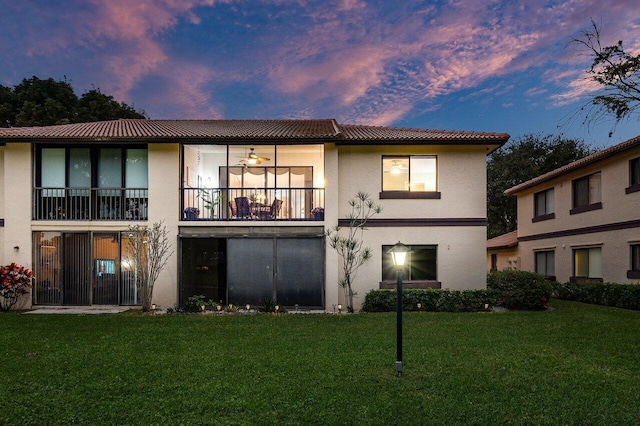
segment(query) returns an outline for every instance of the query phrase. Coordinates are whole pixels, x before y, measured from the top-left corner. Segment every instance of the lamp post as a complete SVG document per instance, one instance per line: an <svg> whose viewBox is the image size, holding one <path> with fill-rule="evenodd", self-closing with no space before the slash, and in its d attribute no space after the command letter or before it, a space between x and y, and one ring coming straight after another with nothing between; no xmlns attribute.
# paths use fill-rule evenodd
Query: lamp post
<svg viewBox="0 0 640 426"><path fill-rule="evenodd" d="M397 305L396 309L397 313L397 350L396 371L399 378L402 374L402 308L403 304L402 297L403 295L402 288L403 270L407 254L412 251L410 249L399 241L387 252L391 254L393 262L396 267L397 279Z"/></svg>

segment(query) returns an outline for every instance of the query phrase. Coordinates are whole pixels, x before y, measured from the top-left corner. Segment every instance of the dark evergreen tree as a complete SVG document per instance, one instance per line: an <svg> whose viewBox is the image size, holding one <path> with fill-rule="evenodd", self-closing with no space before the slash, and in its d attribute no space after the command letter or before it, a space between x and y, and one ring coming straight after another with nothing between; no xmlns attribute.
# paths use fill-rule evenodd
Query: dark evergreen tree
<svg viewBox="0 0 640 426"><path fill-rule="evenodd" d="M83 122L111 120L121 118L146 118L144 111L137 111L132 107L124 103L119 103L111 96L102 94L99 89L93 89L86 92L78 99L71 86L67 81L56 81L51 78L43 80L34 76L29 79L24 79L12 89L0 85L0 127L41 126Z"/></svg>

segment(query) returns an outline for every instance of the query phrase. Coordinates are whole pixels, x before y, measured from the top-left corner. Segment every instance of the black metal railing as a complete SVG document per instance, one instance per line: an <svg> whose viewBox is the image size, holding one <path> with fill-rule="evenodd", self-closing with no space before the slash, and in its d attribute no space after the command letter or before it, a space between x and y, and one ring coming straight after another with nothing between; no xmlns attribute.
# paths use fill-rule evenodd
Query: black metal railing
<svg viewBox="0 0 640 426"><path fill-rule="evenodd" d="M148 188L49 188L35 187L34 191L33 220L65 220L70 221L103 220L107 221L126 220L136 221L147 220L148 216Z"/></svg>
<svg viewBox="0 0 640 426"><path fill-rule="evenodd" d="M182 188L182 220L203 220L208 221L231 220L265 220L270 221L279 220L324 221L324 188Z"/></svg>

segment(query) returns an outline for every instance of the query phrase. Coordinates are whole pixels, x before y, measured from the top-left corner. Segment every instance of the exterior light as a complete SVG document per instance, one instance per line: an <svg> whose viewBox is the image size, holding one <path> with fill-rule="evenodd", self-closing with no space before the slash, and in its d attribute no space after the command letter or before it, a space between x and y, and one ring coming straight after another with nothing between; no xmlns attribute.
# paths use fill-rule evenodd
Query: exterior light
<svg viewBox="0 0 640 426"><path fill-rule="evenodd" d="M222 307L219 303L216 307L217 311L221 311Z"/></svg>
<svg viewBox="0 0 640 426"><path fill-rule="evenodd" d="M204 312L205 310L205 305L203 305L205 304L201 305L201 311Z"/></svg>
<svg viewBox="0 0 640 426"><path fill-rule="evenodd" d="M421 303L417 303L417 307L419 311L421 310L422 306L422 304Z"/></svg>
<svg viewBox="0 0 640 426"><path fill-rule="evenodd" d="M342 304L338 304L338 312L341 313L342 308Z"/></svg>
<svg viewBox="0 0 640 426"><path fill-rule="evenodd" d="M397 348L396 371L399 378L402 374L402 308L403 304L402 299L403 294L402 289L403 270L407 255L412 250L399 241L387 252L392 255L393 262L396 267L397 281L397 304L396 308L397 314Z"/></svg>
<svg viewBox="0 0 640 426"><path fill-rule="evenodd" d="M399 241L387 252L391 254L393 262L397 269L402 269L406 261L406 255L412 251L406 246Z"/></svg>
<svg viewBox="0 0 640 426"><path fill-rule="evenodd" d="M275 307L275 312L278 313L280 308L279 304L278 306L277 304Z"/></svg>
<svg viewBox="0 0 640 426"><path fill-rule="evenodd" d="M246 310L249 311L250 309L250 304L246 304Z"/></svg>
<svg viewBox="0 0 640 426"><path fill-rule="evenodd" d="M155 313L156 308L156 304L152 304L151 307L152 312Z"/></svg>

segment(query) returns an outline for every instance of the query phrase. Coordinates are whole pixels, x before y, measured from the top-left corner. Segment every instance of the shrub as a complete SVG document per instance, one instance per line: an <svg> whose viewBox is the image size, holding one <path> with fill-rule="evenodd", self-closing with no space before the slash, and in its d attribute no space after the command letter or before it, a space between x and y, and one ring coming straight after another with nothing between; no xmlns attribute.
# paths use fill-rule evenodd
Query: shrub
<svg viewBox="0 0 640 426"><path fill-rule="evenodd" d="M524 271L497 271L489 274L487 281L487 288L497 291L499 297L498 304L504 308L511 309L540 310L546 308L546 304L553 292L554 285L542 275L536 273Z"/></svg>
<svg viewBox="0 0 640 426"><path fill-rule="evenodd" d="M7 311L13 307L21 296L28 293L27 289L31 286L33 275L32 271L15 263L10 263L12 264L0 267L0 310Z"/></svg>
<svg viewBox="0 0 640 426"><path fill-rule="evenodd" d="M194 295L189 297L186 302L184 306L184 312L202 312L202 306L205 306L205 295Z"/></svg>
<svg viewBox="0 0 640 426"><path fill-rule="evenodd" d="M457 312L472 312L485 310L485 304L492 306L497 302L497 294L492 290L461 290L407 289L403 291L403 311ZM387 312L396 310L397 291L392 289L370 290L366 295L362 311L367 312ZM420 302L420 308L417 307Z"/></svg>
<svg viewBox="0 0 640 426"><path fill-rule="evenodd" d="M561 299L571 300L585 303L609 306L635 310L640 310L640 285L636 284L602 283L576 283L568 282L558 286L555 296Z"/></svg>

